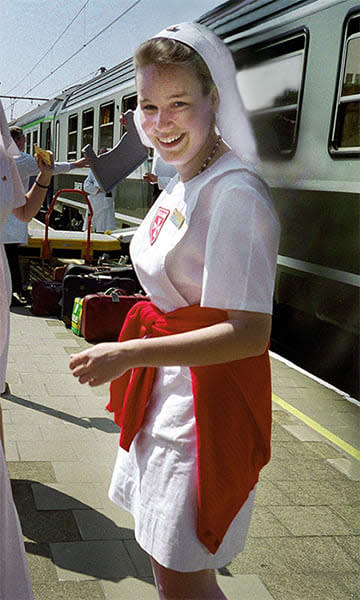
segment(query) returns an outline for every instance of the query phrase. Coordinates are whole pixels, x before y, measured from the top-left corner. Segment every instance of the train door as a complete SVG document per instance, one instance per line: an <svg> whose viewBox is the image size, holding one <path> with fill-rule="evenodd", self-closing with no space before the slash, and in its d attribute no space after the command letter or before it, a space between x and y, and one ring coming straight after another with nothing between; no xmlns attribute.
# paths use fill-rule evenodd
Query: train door
<svg viewBox="0 0 360 600"><path fill-rule="evenodd" d="M42 122L40 128L40 146L45 149L51 150L52 137L51 134L51 122Z"/></svg>
<svg viewBox="0 0 360 600"><path fill-rule="evenodd" d="M51 122L42 122L40 125L40 147L45 149L52 150L51 143L52 143L51 128ZM51 203L54 191L54 182L53 177L43 205L45 211Z"/></svg>

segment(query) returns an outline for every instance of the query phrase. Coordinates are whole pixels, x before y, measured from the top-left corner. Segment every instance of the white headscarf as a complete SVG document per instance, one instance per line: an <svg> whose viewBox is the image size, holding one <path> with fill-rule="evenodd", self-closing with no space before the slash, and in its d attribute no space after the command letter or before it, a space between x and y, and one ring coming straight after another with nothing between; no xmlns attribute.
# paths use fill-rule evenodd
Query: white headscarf
<svg viewBox="0 0 360 600"><path fill-rule="evenodd" d="M258 160L255 140L240 94L236 80L236 68L230 51L218 36L205 27L197 23L189 22L167 27L151 39L162 38L173 39L183 43L190 47L198 53L206 64L218 91L220 100L216 118L216 125L223 139L241 159L255 164ZM152 144L142 129L140 122L140 108L138 104L135 114L135 122L140 136L144 144L151 147Z"/></svg>

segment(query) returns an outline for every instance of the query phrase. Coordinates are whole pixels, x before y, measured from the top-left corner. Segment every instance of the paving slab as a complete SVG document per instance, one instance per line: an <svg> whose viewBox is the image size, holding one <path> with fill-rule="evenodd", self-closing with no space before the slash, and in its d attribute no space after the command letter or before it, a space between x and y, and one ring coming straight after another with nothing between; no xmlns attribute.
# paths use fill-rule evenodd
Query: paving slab
<svg viewBox="0 0 360 600"><path fill-rule="evenodd" d="M345 458L337 458L335 459L328 459L328 463L330 464L341 472L345 474L348 478L354 481L360 481L360 462L357 463L353 460Z"/></svg>
<svg viewBox="0 0 360 600"><path fill-rule="evenodd" d="M50 548L56 567L57 575L60 581L77 581L93 579L118 582L123 578L129 576L135 577L137 574L137 568L130 557L127 549L122 540L108 540L102 541L96 540L94 541L86 541L50 544Z"/></svg>
<svg viewBox="0 0 360 600"><path fill-rule="evenodd" d="M95 511L92 508L87 510L73 510L74 517L83 540L103 540L120 539L122 540L134 538L134 524L132 515L126 511L109 501L105 506Z"/></svg>
<svg viewBox="0 0 360 600"><path fill-rule="evenodd" d="M93 483L91 486L86 483L71 483L53 484L45 485L38 483L32 484L32 489L37 510L69 510L87 508L90 506L96 508L103 507L106 499L103 485Z"/></svg>
<svg viewBox="0 0 360 600"><path fill-rule="evenodd" d="M283 526L295 536L317 536L348 535L356 532L352 528L346 521L334 512L330 507L322 505L323 506L295 506L269 507L269 511L274 515Z"/></svg>

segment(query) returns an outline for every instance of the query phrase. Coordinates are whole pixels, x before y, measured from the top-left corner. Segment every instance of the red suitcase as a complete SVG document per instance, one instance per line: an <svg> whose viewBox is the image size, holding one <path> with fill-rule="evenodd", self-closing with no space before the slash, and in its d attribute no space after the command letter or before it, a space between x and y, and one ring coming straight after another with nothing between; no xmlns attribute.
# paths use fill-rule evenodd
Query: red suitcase
<svg viewBox="0 0 360 600"><path fill-rule="evenodd" d="M131 295L137 292L138 288L133 278L114 276L110 274L101 272L97 274L93 273L87 274L80 273L74 275L70 273L64 277L62 284L62 295L61 318L67 326L71 326L72 312L75 297L83 298L87 295L96 294L100 292L104 292L110 287L114 287L123 289L125 294Z"/></svg>
<svg viewBox="0 0 360 600"><path fill-rule="evenodd" d="M140 295L121 295L117 292L111 294L99 293L86 295L83 300L81 320L81 334L88 342L94 342L117 341L122 325L129 310L135 303L141 300L147 300L146 297Z"/></svg>

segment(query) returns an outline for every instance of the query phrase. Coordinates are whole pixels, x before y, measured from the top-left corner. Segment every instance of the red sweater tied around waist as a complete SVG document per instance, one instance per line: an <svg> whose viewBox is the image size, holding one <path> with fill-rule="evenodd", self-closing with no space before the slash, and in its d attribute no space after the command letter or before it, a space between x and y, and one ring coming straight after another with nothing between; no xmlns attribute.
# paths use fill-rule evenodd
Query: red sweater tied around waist
<svg viewBox="0 0 360 600"><path fill-rule="evenodd" d="M267 350L263 355L209 366L190 367L196 423L197 445L198 501L197 537L212 554L216 553L229 526L258 480L260 469L270 460L271 414L271 388L269 356ZM129 311L119 336L119 341L145 337L157 337L189 331L213 325L228 319L227 313L222 310L194 305L164 313L150 302L140 301ZM110 401L106 408L114 414L114 420L121 427L120 446L128 451L133 440L142 425L147 401L151 393L156 371L154 367L142 367L128 371L110 384Z"/></svg>

